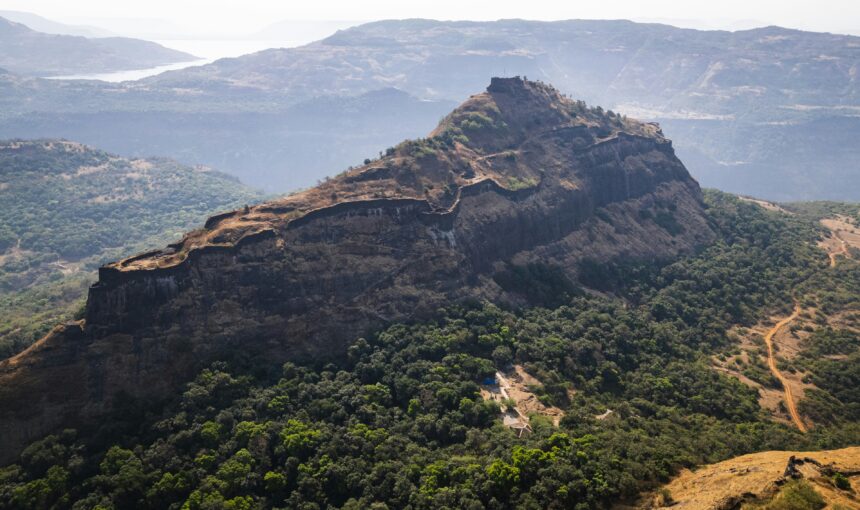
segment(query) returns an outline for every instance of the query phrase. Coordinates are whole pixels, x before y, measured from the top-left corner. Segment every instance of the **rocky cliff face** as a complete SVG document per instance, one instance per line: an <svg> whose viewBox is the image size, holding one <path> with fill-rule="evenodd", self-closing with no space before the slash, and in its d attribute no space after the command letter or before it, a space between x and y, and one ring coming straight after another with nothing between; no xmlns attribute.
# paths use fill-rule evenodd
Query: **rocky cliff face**
<svg viewBox="0 0 860 510"><path fill-rule="evenodd" d="M443 120L429 138L400 144L380 159L335 177L315 188L270 203L216 216L177 244L104 266L90 291L85 321L59 328L24 353L0 363L0 451L7 462L23 443L56 428L87 422L109 410L118 391L145 398L171 395L197 367L232 349L264 354L273 361L339 355L350 340L388 321L426 317L441 306L463 298L519 299L499 286L494 276L512 265L541 264L555 266L573 279L583 258L607 260L615 257L666 258L688 252L714 238L702 210L700 191L657 126L625 119L565 98L547 85L516 79L494 79L486 92L472 97Z"/></svg>

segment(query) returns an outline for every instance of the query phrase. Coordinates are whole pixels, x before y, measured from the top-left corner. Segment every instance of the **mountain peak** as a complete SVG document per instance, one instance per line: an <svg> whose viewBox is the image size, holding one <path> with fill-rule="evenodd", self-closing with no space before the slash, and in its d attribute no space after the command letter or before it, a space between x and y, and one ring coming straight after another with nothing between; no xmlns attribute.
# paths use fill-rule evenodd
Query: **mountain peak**
<svg viewBox="0 0 860 510"><path fill-rule="evenodd" d="M491 94L508 94L512 95L533 94L539 91L545 93L559 95L558 91L552 86L535 81L530 81L519 76L512 77L492 77L490 85L487 88L487 92Z"/></svg>
<svg viewBox="0 0 860 510"><path fill-rule="evenodd" d="M540 186L577 188L594 176L580 158L595 151L611 165L622 165L617 159L628 151L655 150L677 162L670 144L655 124L645 124L565 97L550 85L516 78L493 78L486 92L472 96L442 120L437 128L426 138L406 141L388 149L379 157L324 181L315 187L269 203L221 215L208 221L204 229L190 233L181 241L165 250L152 252L108 265L109 269L125 272L141 269L173 267L184 262L191 252L205 246L234 244L245 238L312 217L320 211L346 207L359 207L366 202L406 200L420 203L421 207L438 214L449 213L457 208L464 194L482 186L488 186L502 193L531 193ZM653 175L661 180L692 181L683 166L672 164ZM639 193L635 181L628 181L612 192L613 200Z"/></svg>
<svg viewBox="0 0 860 510"><path fill-rule="evenodd" d="M89 384L148 398L171 392L199 365L241 345L242 352L262 352L274 362L341 355L353 333L371 330L389 321L432 316L440 307L465 299L519 301L530 298L506 278L511 266L549 266L569 283L576 280L580 262L587 258L606 260L622 256L651 259L674 257L711 241L714 235L703 212L700 190L655 126L629 120L566 98L547 85L522 79L498 79L452 112L428 138L407 141L311 189L275 201L215 216L176 244L103 266L88 296L85 321L53 332L13 361L0 362L0 408L17 410L14 415L0 417L0 460L26 441L57 426L89 422L112 405L113 393L95 391ZM147 355L127 354L130 345L147 345ZM23 405L19 399L39 395L39 406ZM80 374L75 385L59 384L70 373ZM34 428L30 417L51 416ZM103 362L89 363L97 351Z"/></svg>
<svg viewBox="0 0 860 510"><path fill-rule="evenodd" d="M558 130L579 128L580 133L593 140L608 138L622 133L657 138L666 142L656 124L639 122L600 108L590 108L582 101L570 99L550 85L537 81L531 81L517 76L509 78L494 77L484 93L474 95L448 115L432 133L430 137L452 138L462 140L464 144L478 151L498 151L514 147L540 135L547 135Z"/></svg>

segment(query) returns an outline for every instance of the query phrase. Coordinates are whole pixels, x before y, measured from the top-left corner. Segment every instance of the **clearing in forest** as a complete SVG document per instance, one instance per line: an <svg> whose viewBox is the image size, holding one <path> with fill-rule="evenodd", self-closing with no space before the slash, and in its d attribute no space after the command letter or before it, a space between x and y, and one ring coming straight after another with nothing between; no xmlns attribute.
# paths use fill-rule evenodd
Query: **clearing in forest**
<svg viewBox="0 0 860 510"><path fill-rule="evenodd" d="M539 380L525 371L521 365L514 365L512 370L505 372L500 371L496 372L494 384L484 384L481 389L481 395L486 400L494 400L503 405L503 418L505 425L517 430L530 431L529 421L531 415L539 415L549 417L552 421L553 425L558 426L564 413L561 409L544 404L534 392L538 388L542 386ZM508 403L513 403L512 408L508 408Z"/></svg>

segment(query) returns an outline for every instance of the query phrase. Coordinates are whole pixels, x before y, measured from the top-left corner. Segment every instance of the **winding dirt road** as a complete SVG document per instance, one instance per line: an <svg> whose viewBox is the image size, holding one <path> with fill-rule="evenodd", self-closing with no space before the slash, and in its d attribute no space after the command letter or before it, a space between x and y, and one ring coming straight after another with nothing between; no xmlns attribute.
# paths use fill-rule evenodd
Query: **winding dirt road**
<svg viewBox="0 0 860 510"><path fill-rule="evenodd" d="M838 251L827 250L828 255L830 259L830 268L837 266L837 255L841 254L843 256L848 259L851 259L851 254L848 248L848 243L839 236L838 231L833 231L832 238L840 243L840 247Z"/></svg>
<svg viewBox="0 0 860 510"><path fill-rule="evenodd" d="M796 407L788 380L784 377L777 367L776 360L774 355L773 340L776 333L782 328L798 317L801 310L799 304L796 304L793 313L788 317L780 321L772 328L768 331L764 338L768 351L768 365L772 373L780 382L784 390L785 402L794 423L801 432L807 432L807 428L800 416Z"/></svg>
<svg viewBox="0 0 860 510"><path fill-rule="evenodd" d="M842 239L837 231L834 235L841 245L841 252L844 257L848 259L852 258L851 253L848 248L848 244L846 240Z"/></svg>

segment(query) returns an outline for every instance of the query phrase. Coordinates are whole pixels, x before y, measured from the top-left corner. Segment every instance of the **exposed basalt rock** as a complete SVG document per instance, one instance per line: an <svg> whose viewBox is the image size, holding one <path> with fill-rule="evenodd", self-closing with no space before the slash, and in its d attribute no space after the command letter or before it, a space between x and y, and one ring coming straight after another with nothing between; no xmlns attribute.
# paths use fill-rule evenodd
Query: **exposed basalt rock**
<svg viewBox="0 0 860 510"><path fill-rule="evenodd" d="M609 115L564 98L549 86L517 79L494 79L487 92L474 96L446 118L428 139L400 144L385 157L298 194L271 203L213 217L203 227L167 249L147 253L102 267L89 295L85 324L57 329L24 354L0 364L0 450L3 462L11 459L23 443L58 427L85 422L107 411L118 391L141 397L168 396L197 369L231 348L264 354L272 361L340 355L350 340L388 321L427 317L440 307L462 298L515 299L494 282L493 275L507 264L540 263L557 266L573 278L582 258L610 259L614 257L667 258L691 251L714 237L702 211L700 191L656 126ZM640 211L670 207L679 229L671 234Z"/></svg>

